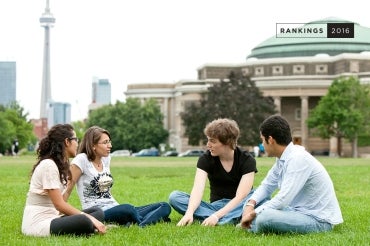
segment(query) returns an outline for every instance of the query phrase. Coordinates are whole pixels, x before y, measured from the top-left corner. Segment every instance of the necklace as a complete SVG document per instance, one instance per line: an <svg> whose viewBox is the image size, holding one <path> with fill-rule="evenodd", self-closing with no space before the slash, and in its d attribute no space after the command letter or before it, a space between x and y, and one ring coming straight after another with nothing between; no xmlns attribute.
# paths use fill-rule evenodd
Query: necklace
<svg viewBox="0 0 370 246"><path fill-rule="evenodd" d="M95 166L96 164L99 169L101 164L102 164L101 161L99 163L95 163L93 160L93 163Z"/></svg>

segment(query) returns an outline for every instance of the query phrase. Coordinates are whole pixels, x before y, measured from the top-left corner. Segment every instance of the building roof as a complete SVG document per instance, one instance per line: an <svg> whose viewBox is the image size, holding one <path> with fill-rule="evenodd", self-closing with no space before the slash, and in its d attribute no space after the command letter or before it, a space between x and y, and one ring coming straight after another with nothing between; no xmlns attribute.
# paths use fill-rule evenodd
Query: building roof
<svg viewBox="0 0 370 246"><path fill-rule="evenodd" d="M303 37L288 37L280 38L275 35L264 41L255 47L247 57L247 59L252 58L257 58L261 59L268 58L291 57L314 56L320 54L326 54L331 56L343 53L360 53L364 51L370 51L370 28L364 27L354 22L354 38L335 38L317 37L313 38ZM331 17L324 19L311 22L304 25L301 27L307 27L318 26L315 24L338 23L353 23L353 22L337 18Z"/></svg>

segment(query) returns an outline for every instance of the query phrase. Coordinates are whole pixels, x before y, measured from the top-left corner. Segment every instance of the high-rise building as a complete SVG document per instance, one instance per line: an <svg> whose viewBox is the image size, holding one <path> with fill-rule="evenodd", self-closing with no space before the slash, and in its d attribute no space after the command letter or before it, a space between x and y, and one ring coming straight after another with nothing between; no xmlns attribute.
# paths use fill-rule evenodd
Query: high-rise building
<svg viewBox="0 0 370 246"><path fill-rule="evenodd" d="M93 81L92 86L92 102L95 103L104 105L112 103L111 102L111 85L108 79L98 79L97 81Z"/></svg>
<svg viewBox="0 0 370 246"><path fill-rule="evenodd" d="M4 106L5 106L12 102L16 101L16 62L11 62L5 61L0 63L0 104Z"/></svg>
<svg viewBox="0 0 370 246"><path fill-rule="evenodd" d="M53 26L55 22L55 18L53 16L50 12L49 4L49 0L46 0L46 4L45 11L40 18L40 25L45 29L44 36L44 45L43 62L42 85L41 97L40 110L40 118L45 118L49 115L47 111L49 102L52 100L51 94L51 90L50 67L50 30Z"/></svg>
<svg viewBox="0 0 370 246"><path fill-rule="evenodd" d="M48 127L50 128L55 125L58 124L62 124L71 123L71 105L70 103L56 102L49 102L49 108L47 109L48 113Z"/></svg>
<svg viewBox="0 0 370 246"><path fill-rule="evenodd" d="M92 102L89 106L89 111L100 107L104 105L107 105L111 103L111 85L108 79L103 79L93 78L92 87Z"/></svg>

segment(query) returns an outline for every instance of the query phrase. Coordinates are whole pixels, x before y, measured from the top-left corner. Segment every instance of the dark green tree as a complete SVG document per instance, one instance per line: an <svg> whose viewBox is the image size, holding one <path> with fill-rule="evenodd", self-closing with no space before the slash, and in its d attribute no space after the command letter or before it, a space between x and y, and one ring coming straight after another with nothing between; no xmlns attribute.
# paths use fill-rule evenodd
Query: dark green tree
<svg viewBox="0 0 370 246"><path fill-rule="evenodd" d="M24 113L24 109L16 102L13 102L6 106L0 107L0 134L2 137L0 144L0 152L3 153L11 149L12 144L14 139L18 139L19 145L19 149L26 148L29 144L33 144L36 142L36 138L33 133L33 125L27 119L28 114Z"/></svg>
<svg viewBox="0 0 370 246"><path fill-rule="evenodd" d="M253 81L248 76L243 76L241 72L231 72L227 80L221 80L220 83L216 83L207 90L202 96L200 101L187 103L189 104L185 106L185 110L181 115L185 129L185 135L189 140L189 144L194 145L199 145L201 140L206 140L203 131L206 124L211 121L218 118L229 118L235 120L240 127L241 135L238 143L241 145L257 145L260 141L259 126L266 116L276 113L275 106L271 97L264 97Z"/></svg>
<svg viewBox="0 0 370 246"><path fill-rule="evenodd" d="M337 145L338 156L341 156L342 152L342 147L341 143L343 138L349 140L352 144L352 153L353 157L357 157L357 139L360 134L369 134L370 106L370 91L368 86L361 85L358 78L352 77L340 77L342 78L335 79L329 88L327 94L323 97L322 97L317 106L311 112L307 120L308 128L314 129L313 133L323 138L337 137Z"/></svg>
<svg viewBox="0 0 370 246"><path fill-rule="evenodd" d="M14 125L7 119L5 115L5 111L0 111L0 133L1 137L0 146L0 154L5 154L10 150L15 134L15 130L16 132Z"/></svg>
<svg viewBox="0 0 370 246"><path fill-rule="evenodd" d="M86 127L86 122L84 121L74 121L76 122L72 122L72 125L76 133L76 136L80 139L82 139L83 135L87 128Z"/></svg>
<svg viewBox="0 0 370 246"><path fill-rule="evenodd" d="M108 105L91 112L86 123L86 127L96 125L107 129L111 134L113 150L120 149L128 149L135 152L143 148L157 147L158 149L160 143L166 142L168 135L168 131L163 128L163 116L157 103L154 99L149 99L142 104L139 99L128 98L125 103L117 101L115 105Z"/></svg>

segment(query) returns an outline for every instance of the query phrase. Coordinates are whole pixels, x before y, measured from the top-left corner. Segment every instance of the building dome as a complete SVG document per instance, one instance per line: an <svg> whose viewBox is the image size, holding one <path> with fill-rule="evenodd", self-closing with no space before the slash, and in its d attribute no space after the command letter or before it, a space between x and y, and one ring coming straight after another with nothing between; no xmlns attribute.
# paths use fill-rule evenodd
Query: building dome
<svg viewBox="0 0 370 246"><path fill-rule="evenodd" d="M256 46L247 57L247 59L252 58L257 58L261 59L268 58L297 57L314 56L320 54L325 54L332 56L344 53L360 53L366 51L370 51L370 28L361 26L357 23L354 23L354 38L325 38L327 37L319 38L301 38L297 37L289 38L278 38L273 36ZM351 21L335 18L327 18L325 19L316 21L305 24L303 27L315 24L338 23L352 23Z"/></svg>

